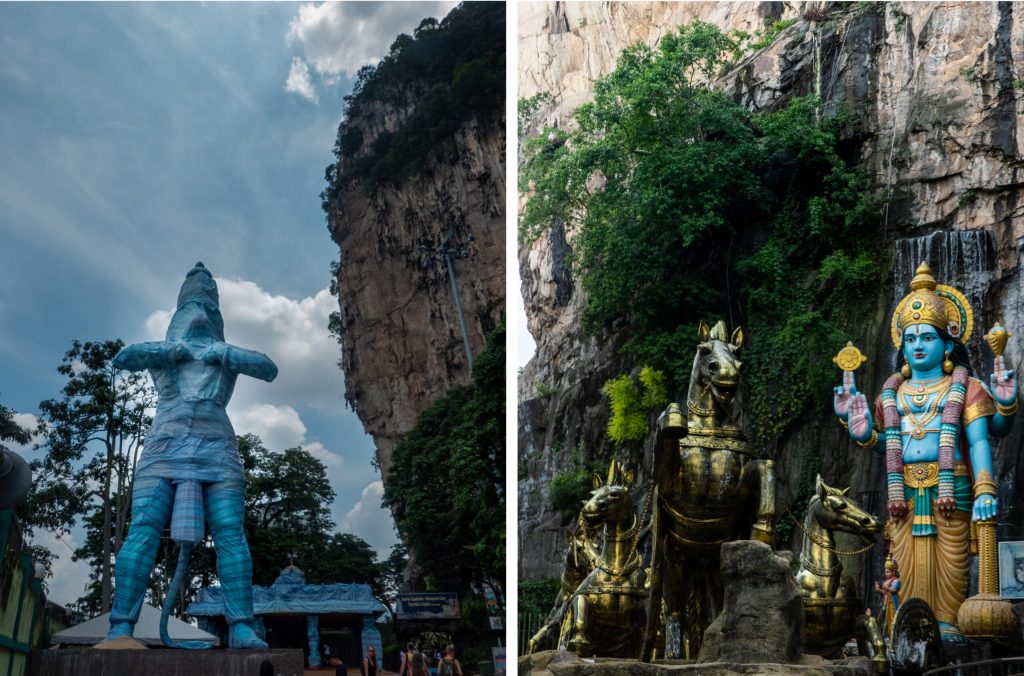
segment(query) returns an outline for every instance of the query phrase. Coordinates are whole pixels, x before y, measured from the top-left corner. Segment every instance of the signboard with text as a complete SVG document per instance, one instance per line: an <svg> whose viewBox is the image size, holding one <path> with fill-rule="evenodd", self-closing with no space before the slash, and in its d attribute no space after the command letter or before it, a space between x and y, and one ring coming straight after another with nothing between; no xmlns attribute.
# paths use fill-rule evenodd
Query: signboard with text
<svg viewBox="0 0 1024 676"><path fill-rule="evenodd" d="M443 593L422 593L398 594L396 613L398 620L445 619L461 619L458 596L456 593Z"/></svg>

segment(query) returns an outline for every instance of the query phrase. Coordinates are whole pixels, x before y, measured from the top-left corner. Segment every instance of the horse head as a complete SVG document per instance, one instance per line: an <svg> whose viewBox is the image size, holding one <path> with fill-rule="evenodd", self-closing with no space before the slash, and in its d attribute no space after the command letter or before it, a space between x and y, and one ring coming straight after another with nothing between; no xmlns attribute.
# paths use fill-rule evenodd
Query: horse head
<svg viewBox="0 0 1024 676"><path fill-rule="evenodd" d="M838 489L826 485L819 475L816 480L815 496L811 500L808 511L822 528L859 535L864 544L871 543L882 528L878 519L864 510L847 495L849 489Z"/></svg>
<svg viewBox="0 0 1024 676"><path fill-rule="evenodd" d="M581 519L586 523L599 523L620 524L626 522L634 516L633 506L630 497L630 491L634 478L634 471L626 471L613 459L609 472L607 483L598 475L594 474L594 481L595 489L588 500L584 502L581 512Z"/></svg>
<svg viewBox="0 0 1024 676"><path fill-rule="evenodd" d="M731 337L727 337L727 331L724 321L719 321L710 329L702 320L698 330L699 343L691 377L691 393L710 389L715 401L728 411L735 397L739 382L742 363L736 355L743 342L742 328L736 328Z"/></svg>

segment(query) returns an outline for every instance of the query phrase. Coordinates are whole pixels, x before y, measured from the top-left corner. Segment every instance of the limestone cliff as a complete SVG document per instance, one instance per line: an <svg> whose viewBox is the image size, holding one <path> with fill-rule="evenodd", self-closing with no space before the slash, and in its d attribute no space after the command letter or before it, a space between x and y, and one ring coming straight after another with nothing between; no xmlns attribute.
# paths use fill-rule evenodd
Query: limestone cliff
<svg viewBox="0 0 1024 676"><path fill-rule="evenodd" d="M424 82L426 67L407 66L401 77L394 74L402 47L392 47L392 55L362 84L357 106L351 100L339 132L340 159L334 188L326 192L329 231L342 252L337 277L340 306L340 330L347 399L374 440L383 477L388 475L392 450L416 422L422 412L454 385L469 383L470 372L444 251L449 253L474 355L486 348L486 337L503 318L505 291L505 120L501 101L482 114L467 114L418 157L398 156L402 171L376 178L359 168L404 133L416 142L418 134L409 126L423 123L423 105L439 106L436 83Z"/></svg>
<svg viewBox="0 0 1024 676"><path fill-rule="evenodd" d="M997 320L1015 329L1007 354L1018 370L1024 356L1024 284L1019 273L1024 232L1024 9L1012 3L762 3L528 3L519 9L519 97L548 91L554 99L531 116L525 133L536 133L545 125L569 125L572 110L590 97L594 79L611 71L621 50L637 40L653 46L667 31L696 19L751 33L778 19L796 20L763 49L748 56L714 83L754 110L770 108L797 94L819 93L827 112L845 107L861 119L852 140L876 190L890 193L889 207L882 217L891 257L885 261L888 283L879 289L875 313L864 318L871 362L861 388L876 393L889 369L893 348L886 335L894 297L904 292L912 267L925 255L943 282L967 288L976 312L976 336ZM520 576L530 578L556 573L564 518L547 506L547 482L569 462L565 451L580 443L593 450L603 448L607 406L600 393L601 384L626 366L616 351L625 337L620 329L595 338L581 334L579 316L586 301L564 262L572 250L572 234L557 229L518 253L529 329L537 341L537 354L522 372L519 383L520 525ZM879 461L847 442L832 420L811 421L793 432L778 455L781 499L792 500L801 468L792 450L801 443L822 449L825 479L850 486L865 504L881 513ZM1023 536L1021 423L998 447L996 465L1000 486L1002 538ZM991 356L972 338L972 361L985 378L991 371Z"/></svg>

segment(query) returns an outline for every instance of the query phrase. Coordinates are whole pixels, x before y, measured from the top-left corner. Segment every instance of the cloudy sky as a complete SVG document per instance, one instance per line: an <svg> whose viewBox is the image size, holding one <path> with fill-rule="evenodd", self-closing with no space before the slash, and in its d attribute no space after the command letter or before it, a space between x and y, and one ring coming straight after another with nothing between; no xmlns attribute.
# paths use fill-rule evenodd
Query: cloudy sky
<svg viewBox="0 0 1024 676"><path fill-rule="evenodd" d="M57 397L63 378L54 370L73 339L138 341L162 337L185 273L201 259L218 279L228 342L268 353L281 369L272 385L241 377L229 410L238 433L257 432L272 450L301 444L325 463L337 498L331 510L340 530L360 535L384 556L396 538L389 515L380 508L381 483L370 463L373 447L354 414L344 408L338 346L326 332L327 317L337 304L327 291L329 263L340 255L327 232L319 198L346 96L358 67L379 61L399 32L409 33L427 16L443 18L455 2L322 4L216 3L0 4L0 288L0 401L29 423L42 399ZM85 583L84 566L70 562L68 547L41 533L41 539L61 555L50 583L51 599L63 604L78 598ZM65 539L77 547L82 534L75 530Z"/></svg>

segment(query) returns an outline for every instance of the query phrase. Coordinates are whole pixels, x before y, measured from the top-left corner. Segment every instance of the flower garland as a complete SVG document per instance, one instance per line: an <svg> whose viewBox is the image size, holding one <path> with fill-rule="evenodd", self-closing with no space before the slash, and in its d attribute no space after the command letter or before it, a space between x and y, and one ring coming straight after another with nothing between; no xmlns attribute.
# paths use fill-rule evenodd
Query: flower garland
<svg viewBox="0 0 1024 676"><path fill-rule="evenodd" d="M954 369L949 392L942 415L939 442L939 474L938 497L954 497L953 484L953 467L956 444L959 437L968 376L966 368L959 366ZM886 451L887 488L889 503L904 500L901 422L896 402L898 389L905 379L900 373L895 373L885 382L881 396L886 437L885 445Z"/></svg>

